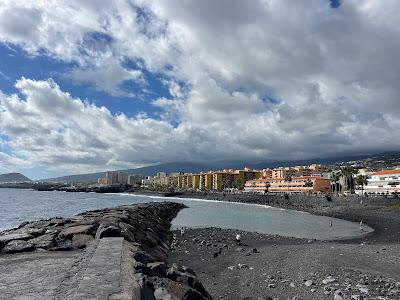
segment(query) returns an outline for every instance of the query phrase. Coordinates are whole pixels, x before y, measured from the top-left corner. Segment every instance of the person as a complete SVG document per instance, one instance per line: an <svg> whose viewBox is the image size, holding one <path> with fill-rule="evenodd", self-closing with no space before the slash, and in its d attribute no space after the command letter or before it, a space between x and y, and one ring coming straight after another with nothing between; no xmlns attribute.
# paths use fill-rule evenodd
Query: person
<svg viewBox="0 0 400 300"><path fill-rule="evenodd" d="M236 238L236 243L239 245L241 245L241 235L240 234L236 234L235 240Z"/></svg>
<svg viewBox="0 0 400 300"><path fill-rule="evenodd" d="M361 219L360 224L360 231L363 231L363 223Z"/></svg>
<svg viewBox="0 0 400 300"><path fill-rule="evenodd" d="M183 236L185 232L185 228L183 227L181 227L181 238Z"/></svg>
<svg viewBox="0 0 400 300"><path fill-rule="evenodd" d="M334 226L333 225L332 221L330 221L330 227Z"/></svg>

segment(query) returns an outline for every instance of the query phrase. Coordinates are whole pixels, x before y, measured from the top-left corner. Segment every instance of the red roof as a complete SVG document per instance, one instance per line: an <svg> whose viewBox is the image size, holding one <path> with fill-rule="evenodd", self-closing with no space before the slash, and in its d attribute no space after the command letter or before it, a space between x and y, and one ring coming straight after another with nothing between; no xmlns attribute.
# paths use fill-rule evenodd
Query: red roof
<svg viewBox="0 0 400 300"><path fill-rule="evenodd" d="M304 180L311 179L321 179L330 180L319 176L301 176L299 177L291 177L292 180L297 179L306 179ZM286 179L284 178L257 178L259 179L254 179L249 181L261 181L259 182L267 181L284 180Z"/></svg>
<svg viewBox="0 0 400 300"><path fill-rule="evenodd" d="M396 174L400 174L400 169L396 169L394 170L386 169L388 170L383 170L371 173L371 175L381 175Z"/></svg>

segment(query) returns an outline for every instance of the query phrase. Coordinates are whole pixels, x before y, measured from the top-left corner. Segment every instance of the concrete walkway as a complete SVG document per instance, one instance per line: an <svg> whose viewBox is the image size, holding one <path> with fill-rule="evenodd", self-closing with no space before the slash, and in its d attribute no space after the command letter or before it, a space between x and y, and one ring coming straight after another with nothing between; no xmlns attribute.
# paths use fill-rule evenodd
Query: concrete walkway
<svg viewBox="0 0 400 300"><path fill-rule="evenodd" d="M122 237L113 237L111 238L105 238L101 239L94 254L87 267L79 284L75 299L87 300L88 299L108 299L111 295L120 293L121 262L123 239Z"/></svg>
<svg viewBox="0 0 400 300"><path fill-rule="evenodd" d="M0 256L0 299L16 299L21 300L38 299L118 299L118 295L121 291L120 285L121 273L121 260L123 245L123 238L105 238L96 241L84 251L36 252Z"/></svg>

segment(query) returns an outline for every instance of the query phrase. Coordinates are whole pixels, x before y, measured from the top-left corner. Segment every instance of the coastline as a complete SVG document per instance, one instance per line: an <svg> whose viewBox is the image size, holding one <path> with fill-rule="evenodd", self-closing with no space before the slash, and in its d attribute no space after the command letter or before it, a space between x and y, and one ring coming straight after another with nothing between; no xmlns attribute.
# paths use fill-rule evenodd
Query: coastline
<svg viewBox="0 0 400 300"><path fill-rule="evenodd" d="M324 196L290 195L289 200L279 195L255 195L237 194L197 193L183 193L172 198L189 198L216 201L241 203L248 204L265 205L270 207L300 211L316 215L331 217L359 223L361 221L366 225L374 229L374 231L364 236L341 240L338 241L359 243L361 241L372 243L387 242L385 243L399 242L400 230L400 222L397 221L400 217L400 208L390 206L396 204L400 204L400 198L366 197L352 195L348 196L333 196L331 202L327 201ZM131 194L146 196L154 196L167 199L170 197L162 197L159 193L142 190Z"/></svg>

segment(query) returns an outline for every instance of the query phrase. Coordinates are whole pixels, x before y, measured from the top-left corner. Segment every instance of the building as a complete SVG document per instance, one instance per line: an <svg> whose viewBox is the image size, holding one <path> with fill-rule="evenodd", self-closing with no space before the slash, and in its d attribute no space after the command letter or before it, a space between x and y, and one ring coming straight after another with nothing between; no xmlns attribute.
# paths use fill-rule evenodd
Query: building
<svg viewBox="0 0 400 300"><path fill-rule="evenodd" d="M106 178L98 178L98 182L96 182L100 185L106 185L107 183Z"/></svg>
<svg viewBox="0 0 400 300"><path fill-rule="evenodd" d="M400 169L390 169L386 170L383 170L371 173L367 181L367 185L364 186L364 193L371 194L400 194Z"/></svg>
<svg viewBox="0 0 400 300"><path fill-rule="evenodd" d="M104 178L99 178L98 180L98 184L104 185L123 184L127 184L128 182L128 174L124 172L118 171L107 171Z"/></svg>
<svg viewBox="0 0 400 300"><path fill-rule="evenodd" d="M298 177L292 177L290 181L285 180L285 178L261 178L247 181L244 188L244 192L260 193L262 194L267 192L276 193L308 193L306 192L315 193L327 193L331 191L331 184L330 180L321 177L313 176L302 176Z"/></svg>
<svg viewBox="0 0 400 300"><path fill-rule="evenodd" d="M132 186L136 186L141 184L142 179L146 178L142 175L129 175L127 180L127 184Z"/></svg>

